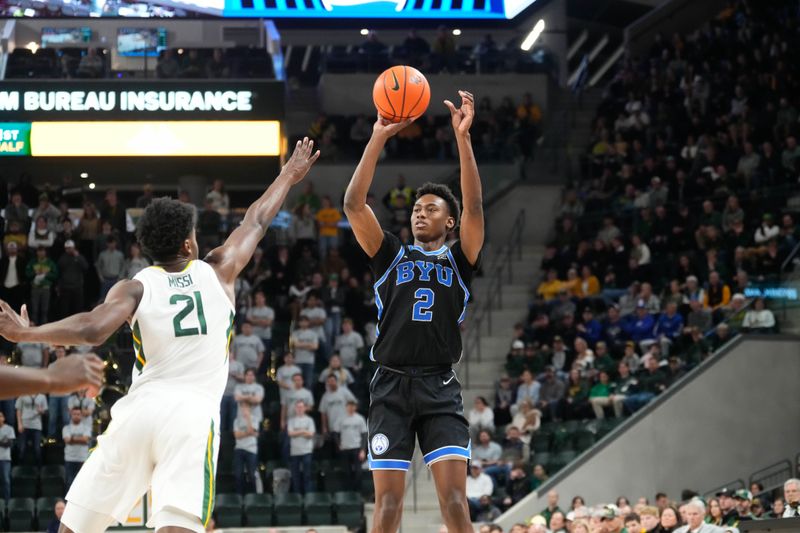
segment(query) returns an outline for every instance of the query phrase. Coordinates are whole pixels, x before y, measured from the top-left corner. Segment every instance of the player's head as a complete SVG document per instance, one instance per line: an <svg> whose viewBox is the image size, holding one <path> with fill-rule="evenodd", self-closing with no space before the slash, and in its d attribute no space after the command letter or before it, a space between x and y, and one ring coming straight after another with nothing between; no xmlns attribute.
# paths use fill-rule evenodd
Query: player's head
<svg viewBox="0 0 800 533"><path fill-rule="evenodd" d="M167 197L162 197L154 200L148 205L139 221L137 229L137 239L141 244L143 252L155 261L162 263L181 257L196 259L199 252L194 229L195 221L195 214L192 206Z"/></svg>
<svg viewBox="0 0 800 533"><path fill-rule="evenodd" d="M429 242L441 238L458 226L460 215L460 208L459 203L452 191L446 185L430 183L426 183L417 189L416 201L413 207L411 219L412 232L416 240L420 242Z"/></svg>

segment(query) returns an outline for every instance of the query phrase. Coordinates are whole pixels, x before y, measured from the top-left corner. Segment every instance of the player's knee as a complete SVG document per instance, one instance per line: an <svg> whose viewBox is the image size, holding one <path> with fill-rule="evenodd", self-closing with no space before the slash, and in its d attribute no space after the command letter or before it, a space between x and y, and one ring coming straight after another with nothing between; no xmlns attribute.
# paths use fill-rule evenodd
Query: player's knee
<svg viewBox="0 0 800 533"><path fill-rule="evenodd" d="M457 488L452 488L447 490L441 495L442 505L442 512L452 516L458 516L464 513L467 508L466 503L466 495L464 491Z"/></svg>
<svg viewBox="0 0 800 533"><path fill-rule="evenodd" d="M396 520L399 518L402 507L402 498L392 494L384 494L377 500L376 511L379 519L383 522L391 522Z"/></svg>

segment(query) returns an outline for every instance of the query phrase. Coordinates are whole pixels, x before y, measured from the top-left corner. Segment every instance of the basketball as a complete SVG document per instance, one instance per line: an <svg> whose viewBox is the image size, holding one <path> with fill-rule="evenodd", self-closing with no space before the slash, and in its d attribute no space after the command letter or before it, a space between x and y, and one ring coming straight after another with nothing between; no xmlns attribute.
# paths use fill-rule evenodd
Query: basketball
<svg viewBox="0 0 800 533"><path fill-rule="evenodd" d="M430 101L430 87L424 75L415 68L408 66L394 66L381 73L373 86L373 101L380 115L387 120L397 123L409 118L420 117L426 110Z"/></svg>

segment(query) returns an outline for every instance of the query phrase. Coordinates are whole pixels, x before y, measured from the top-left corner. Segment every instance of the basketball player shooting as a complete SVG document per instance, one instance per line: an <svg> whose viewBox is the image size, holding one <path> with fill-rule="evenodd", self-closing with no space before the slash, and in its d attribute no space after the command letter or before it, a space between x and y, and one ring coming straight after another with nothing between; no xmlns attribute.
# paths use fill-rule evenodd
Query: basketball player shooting
<svg viewBox="0 0 800 533"><path fill-rule="evenodd" d="M99 533L115 522L123 522L139 498L150 488L153 496L153 512L147 525L160 533L203 532L214 508L214 477L218 450L220 405L228 375L228 349L233 329L234 311L234 281L249 261L291 187L302 180L320 153L313 151L313 141L304 138L267 191L249 207L240 226L234 230L224 244L199 261L193 207L167 198L156 199L145 209L136 233L145 253L153 259L155 266L143 270L131 280L121 281L112 288L104 302L90 312L77 314L53 323L32 327L5 302L0 303L0 335L10 340L68 345L99 345L127 321L131 326L136 357L130 392L113 406L111 423L76 478L67 495L68 502L61 521L60 533Z"/></svg>
<svg viewBox="0 0 800 533"><path fill-rule="evenodd" d="M450 533L472 533L466 491L467 462L471 456L468 423L464 417L460 384L452 367L460 358L462 350L459 325L463 321L469 296L469 285L478 262L484 238L484 227L481 184L469 133L474 114L474 97L466 91L459 91L462 100L460 109L447 100L459 152L463 214L453 193L446 185L427 183L418 189L411 219L414 245L404 245L395 235L382 230L366 200L380 154L387 140L408 125L411 119L394 124L379 116L370 139L346 191L344 208L358 242L369 257L377 280L375 286L378 321L378 336L370 357L380 365L370 383L369 434L369 465L373 473L376 496L373 533L396 533L400 523L406 476L418 438L425 463L431 468L444 521ZM446 243L447 234L459 226L460 216L460 240Z"/></svg>

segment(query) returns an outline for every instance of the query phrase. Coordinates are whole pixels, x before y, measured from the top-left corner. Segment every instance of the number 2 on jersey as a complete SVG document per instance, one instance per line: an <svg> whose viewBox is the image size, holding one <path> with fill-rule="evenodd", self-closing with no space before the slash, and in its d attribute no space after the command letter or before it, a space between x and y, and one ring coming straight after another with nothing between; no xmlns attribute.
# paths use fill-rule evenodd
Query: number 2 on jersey
<svg viewBox="0 0 800 533"><path fill-rule="evenodd" d="M200 334L207 335L207 326L204 314L202 299L199 291L194 291L194 298L188 295L174 294L170 297L170 304L175 305L182 303L184 307L173 317L173 324L175 337L191 336ZM197 309L197 317L200 327L185 328L181 324L185 318L195 310L195 306Z"/></svg>
<svg viewBox="0 0 800 533"><path fill-rule="evenodd" d="M428 288L420 288L415 291L414 296L417 299L413 306L412 313L412 319L416 321L431 322L434 313L430 310L434 304L435 295L432 289Z"/></svg>

